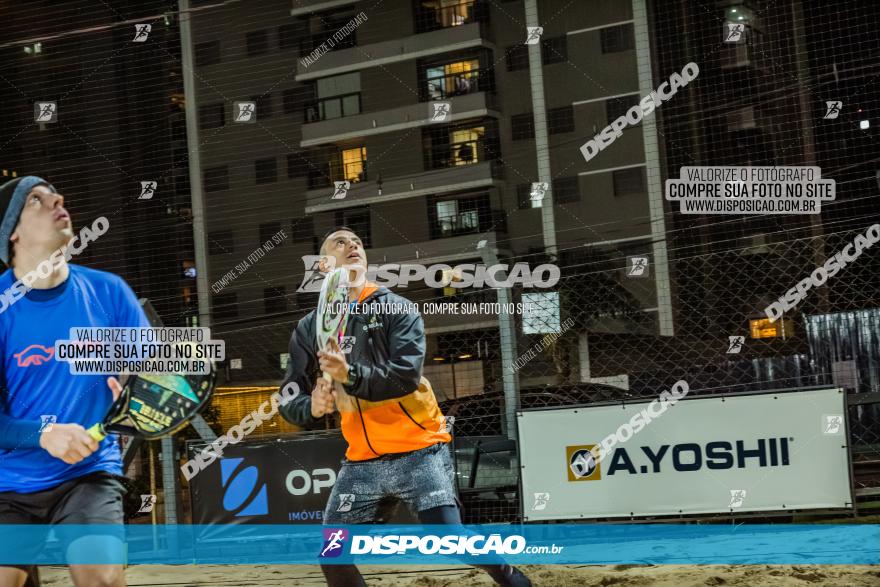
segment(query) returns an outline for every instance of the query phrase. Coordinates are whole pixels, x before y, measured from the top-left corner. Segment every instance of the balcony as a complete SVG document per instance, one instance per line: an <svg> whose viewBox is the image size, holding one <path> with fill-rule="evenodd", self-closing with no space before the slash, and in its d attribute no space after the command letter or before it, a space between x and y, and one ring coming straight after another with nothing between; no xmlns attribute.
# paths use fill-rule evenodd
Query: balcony
<svg viewBox="0 0 880 587"><path fill-rule="evenodd" d="M431 195L502 186L502 167L490 160L469 165L452 167L387 178L380 185L371 173L370 181L352 183L345 199L332 200L333 187L324 187L306 191L307 205L304 213L313 214L325 211Z"/></svg>
<svg viewBox="0 0 880 587"><path fill-rule="evenodd" d="M307 104L304 110L304 123L307 124L316 122L350 117L361 113L361 96L360 92L346 94L317 100Z"/></svg>
<svg viewBox="0 0 880 587"><path fill-rule="evenodd" d="M306 107L306 119L312 118L316 120L303 125L300 147L309 147L339 141L435 124L430 118L432 113L430 103L422 102L376 112L348 115L345 112L360 112L360 96L358 95L356 106L352 95L329 98ZM478 91L461 95L449 96L450 112L444 122L489 116L500 117L499 113L494 110L494 95Z"/></svg>
<svg viewBox="0 0 880 587"><path fill-rule="evenodd" d="M481 23L474 22L452 27L347 49L335 50L324 55L310 65L304 65L301 60L297 60L297 70L296 81L303 81L365 69L413 59L476 47L495 48L484 38Z"/></svg>
<svg viewBox="0 0 880 587"><path fill-rule="evenodd" d="M331 9L335 9L354 4L356 0L292 0L291 4L291 8L289 12L290 16L307 16L313 13L320 13Z"/></svg>
<svg viewBox="0 0 880 587"><path fill-rule="evenodd" d="M488 11L485 3L478 0L464 0L456 4L444 6L431 7L423 6L428 2L423 2L417 7L415 15L416 33L424 33L474 23L488 23Z"/></svg>
<svg viewBox="0 0 880 587"><path fill-rule="evenodd" d="M498 232L506 232L507 228L506 222L507 214L502 210L469 210L453 215L440 217L433 221L430 227L431 239L437 239L450 238L463 235L480 233L491 230Z"/></svg>
<svg viewBox="0 0 880 587"><path fill-rule="evenodd" d="M498 156L498 142L490 137L485 137L463 141L437 144L424 151L425 169L432 170L465 167L494 159Z"/></svg>
<svg viewBox="0 0 880 587"><path fill-rule="evenodd" d="M457 97L484 91L494 91L494 81L491 70L485 69L475 69L468 71L427 77L420 88L420 101L428 101L447 100Z"/></svg>

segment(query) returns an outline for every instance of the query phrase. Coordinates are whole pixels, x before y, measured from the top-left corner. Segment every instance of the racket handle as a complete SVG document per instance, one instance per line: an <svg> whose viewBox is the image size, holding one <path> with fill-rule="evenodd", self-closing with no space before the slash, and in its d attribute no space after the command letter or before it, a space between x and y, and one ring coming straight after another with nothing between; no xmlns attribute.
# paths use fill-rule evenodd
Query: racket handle
<svg viewBox="0 0 880 587"><path fill-rule="evenodd" d="M87 432L93 439L99 442L103 441L106 437L106 434L104 433L102 424L98 423L89 428Z"/></svg>
<svg viewBox="0 0 880 587"><path fill-rule="evenodd" d="M325 381L333 383L331 382L333 381L331 376L329 373L323 372L323 377Z"/></svg>

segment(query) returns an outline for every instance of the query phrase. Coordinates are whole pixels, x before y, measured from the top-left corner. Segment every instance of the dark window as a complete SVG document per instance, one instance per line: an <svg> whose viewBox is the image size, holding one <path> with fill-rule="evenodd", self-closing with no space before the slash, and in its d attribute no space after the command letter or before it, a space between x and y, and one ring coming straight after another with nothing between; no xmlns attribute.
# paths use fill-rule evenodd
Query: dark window
<svg viewBox="0 0 880 587"><path fill-rule="evenodd" d="M361 94L358 92L324 98L312 103L306 105L304 109L304 121L308 123L318 121L338 118L355 115L361 113Z"/></svg>
<svg viewBox="0 0 880 587"><path fill-rule="evenodd" d="M291 242L302 243L311 243L315 240L314 227L314 218L310 216L292 220L291 232Z"/></svg>
<svg viewBox="0 0 880 587"><path fill-rule="evenodd" d="M579 184L578 176L570 176L555 179L552 183L552 195L554 203L571 203L580 201Z"/></svg>
<svg viewBox="0 0 880 587"><path fill-rule="evenodd" d="M506 50L507 71L514 71L528 68L528 50L526 45L521 44L508 47Z"/></svg>
<svg viewBox="0 0 880 587"><path fill-rule="evenodd" d="M284 90L282 94L283 98L283 109L285 114L299 113L302 112L305 106L314 100L314 87L310 84L304 84L293 88Z"/></svg>
<svg viewBox="0 0 880 587"><path fill-rule="evenodd" d="M205 192L211 192L229 190L228 166L221 166L207 169L204 172L203 182Z"/></svg>
<svg viewBox="0 0 880 587"><path fill-rule="evenodd" d="M479 232L496 228L493 222L488 193L476 196L461 197L453 199L438 199L429 204L428 216L430 223L430 237L434 239Z"/></svg>
<svg viewBox="0 0 880 587"><path fill-rule="evenodd" d="M542 63L545 65L567 61L567 47L566 36L551 38L542 40L541 44L542 52Z"/></svg>
<svg viewBox="0 0 880 587"><path fill-rule="evenodd" d="M519 209L530 209L534 207L530 197L531 191L531 183L523 183L521 184L517 184L516 188L517 204Z"/></svg>
<svg viewBox="0 0 880 587"><path fill-rule="evenodd" d="M269 47L268 30L261 30L247 33L246 36L247 54L251 57L262 55L268 53Z"/></svg>
<svg viewBox="0 0 880 587"><path fill-rule="evenodd" d="M254 164L255 168L255 182L258 184L271 183L277 181L277 159L273 157L264 159L256 160Z"/></svg>
<svg viewBox="0 0 880 587"><path fill-rule="evenodd" d="M614 192L616 196L632 194L641 194L645 192L645 180L644 167L626 169L613 171Z"/></svg>
<svg viewBox="0 0 880 587"><path fill-rule="evenodd" d="M601 49L602 53L612 53L634 49L634 29L632 24L625 24L601 29Z"/></svg>
<svg viewBox="0 0 880 587"><path fill-rule="evenodd" d="M233 232L229 230L223 231L216 231L208 234L208 244L209 254L225 254L233 252L234 247Z"/></svg>
<svg viewBox="0 0 880 587"><path fill-rule="evenodd" d="M638 94L632 94L630 95L607 99L605 104L606 106L607 122L609 124L621 116L625 116L626 112L633 106L639 104L639 98Z"/></svg>
<svg viewBox="0 0 880 587"><path fill-rule="evenodd" d="M265 314L269 314L282 313L287 311L288 307L287 306L286 289L283 287L270 287L263 290Z"/></svg>
<svg viewBox="0 0 880 587"><path fill-rule="evenodd" d="M214 319L219 320L230 319L238 317L238 302L236 293L226 293L213 296L213 315Z"/></svg>
<svg viewBox="0 0 880 587"><path fill-rule="evenodd" d="M270 118L273 113L273 103L272 105L271 93L259 96L251 96L250 101L256 102L256 109L257 119Z"/></svg>
<svg viewBox="0 0 880 587"><path fill-rule="evenodd" d="M551 109L547 111L547 121L549 134L557 134L575 131L573 109L572 105L563 107Z"/></svg>
<svg viewBox="0 0 880 587"><path fill-rule="evenodd" d="M534 138L534 130L533 117L532 112L528 113L511 116L512 140L518 140Z"/></svg>
<svg viewBox="0 0 880 587"><path fill-rule="evenodd" d="M206 129L222 127L225 122L225 110L223 102L217 104L203 105L199 107L199 125L201 129Z"/></svg>
<svg viewBox="0 0 880 587"><path fill-rule="evenodd" d="M298 20L289 24L283 25L278 28L278 35L279 49L284 50L295 49L299 47L300 39L306 35L308 28L308 21L304 20Z"/></svg>
<svg viewBox="0 0 880 587"><path fill-rule="evenodd" d="M282 230L282 226L281 222L271 222L269 223L264 223L259 226L260 241L258 246L263 246L265 243L270 242L274 245L283 244L284 241L282 235L278 235L279 243L276 243L272 238Z"/></svg>
<svg viewBox="0 0 880 587"><path fill-rule="evenodd" d="M216 64L220 62L220 41L213 41L196 44L194 49L195 57L195 63L196 67L206 66Z"/></svg>
<svg viewBox="0 0 880 587"><path fill-rule="evenodd" d="M303 153L293 153L287 155L287 176L291 179L308 177L309 174L310 164Z"/></svg>
<svg viewBox="0 0 880 587"><path fill-rule="evenodd" d="M371 247L370 234L370 213L369 208L356 208L337 211L335 215L335 224L338 226L348 226L362 241L365 249Z"/></svg>

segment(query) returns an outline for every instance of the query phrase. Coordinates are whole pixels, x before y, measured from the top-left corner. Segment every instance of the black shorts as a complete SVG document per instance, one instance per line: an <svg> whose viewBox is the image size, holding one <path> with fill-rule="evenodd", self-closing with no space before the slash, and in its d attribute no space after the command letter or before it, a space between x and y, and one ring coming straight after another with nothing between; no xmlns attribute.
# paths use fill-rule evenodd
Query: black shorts
<svg viewBox="0 0 880 587"><path fill-rule="evenodd" d="M63 525L119 525L121 534L124 516L123 509L123 499L126 489L122 482L115 476L105 472L95 472L63 483L55 487L34 493L0 492L0 524L6 525L23 524L59 525L55 530L59 540L64 541ZM35 552L36 546L23 547L22 552L36 557L43 547ZM31 565L8 565L28 570Z"/></svg>

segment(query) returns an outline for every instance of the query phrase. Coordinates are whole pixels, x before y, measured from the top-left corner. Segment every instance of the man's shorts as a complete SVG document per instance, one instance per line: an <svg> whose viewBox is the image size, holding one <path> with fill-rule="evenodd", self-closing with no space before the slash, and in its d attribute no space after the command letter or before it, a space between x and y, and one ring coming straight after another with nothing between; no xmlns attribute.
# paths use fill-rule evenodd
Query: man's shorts
<svg viewBox="0 0 880 587"><path fill-rule="evenodd" d="M6 525L23 524L60 525L54 530L60 540L65 542L71 539L64 534L63 525L119 525L121 530L124 518L123 507L123 497L127 488L114 476L105 472L96 472L63 483L47 490L27 494L12 492L0 492L0 524ZM30 565L11 565L28 571ZM39 554L39 549L30 553L34 557Z"/></svg>
<svg viewBox="0 0 880 587"><path fill-rule="evenodd" d="M454 470L448 444L440 443L426 448L406 453L387 455L366 461L351 461L344 459L323 515L323 524L338 525L376 523L382 520L381 504L387 503L389 498L396 498L405 503L414 514L429 509L446 505L457 505Z"/></svg>

